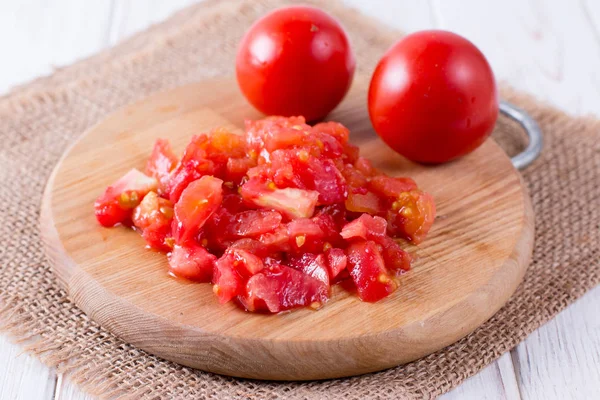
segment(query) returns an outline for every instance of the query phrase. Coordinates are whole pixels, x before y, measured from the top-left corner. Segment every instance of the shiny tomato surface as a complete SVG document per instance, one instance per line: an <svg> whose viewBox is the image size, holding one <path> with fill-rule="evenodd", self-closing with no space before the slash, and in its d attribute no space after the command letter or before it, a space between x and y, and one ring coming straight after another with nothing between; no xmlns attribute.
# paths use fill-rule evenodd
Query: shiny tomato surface
<svg viewBox="0 0 600 400"><path fill-rule="evenodd" d="M274 313L300 307L320 308L329 300L332 286L343 281L354 286L361 301L375 302L389 295L397 288L396 278L410 269L411 257L394 238L399 238L416 244L423 240L435 218L435 205L430 195L418 189L417 184L410 178L390 177L378 170L349 143L349 131L342 125L333 121L309 126L302 117L270 117L262 120L247 122L245 135L236 135L223 129L193 136L180 160L171 152L168 140L157 140L145 173L133 169L105 190L95 203L97 220L105 226L130 222L151 248L168 253L169 275L196 282L211 282L219 303L233 302L248 311ZM232 175L231 160L235 160L235 174Z"/></svg>
<svg viewBox="0 0 600 400"><path fill-rule="evenodd" d="M320 9L306 6L292 6L275 10L255 22L250 28L240 43L236 61L236 74L241 91L251 104L265 114L288 116L302 115L310 122L323 117L336 107L349 89L355 69L355 60L346 34L338 21Z"/></svg>
<svg viewBox="0 0 600 400"><path fill-rule="evenodd" d="M368 103L370 117L375 130L384 141L397 152L414 161L425 163L441 163L463 156L481 145L493 130L498 114L498 97L495 79L491 68L481 51L469 41L454 33L430 29L408 35L391 47L380 61L372 77L369 90Z"/></svg>

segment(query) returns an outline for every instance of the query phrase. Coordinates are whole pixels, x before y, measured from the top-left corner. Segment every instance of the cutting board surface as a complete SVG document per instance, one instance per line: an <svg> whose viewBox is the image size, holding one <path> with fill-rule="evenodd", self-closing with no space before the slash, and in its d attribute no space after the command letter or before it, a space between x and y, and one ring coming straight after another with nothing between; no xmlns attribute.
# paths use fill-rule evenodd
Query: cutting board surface
<svg viewBox="0 0 600 400"><path fill-rule="evenodd" d="M42 206L41 228L46 250L54 270L74 302L95 321L124 340L151 353L185 365L227 375L264 379L320 379L352 375L379 370L414 360L442 348L462 338L486 321L505 303L520 282L530 260L533 242L533 212L519 175L498 145L491 139L473 153L457 161L439 166L419 166L395 154L377 138L371 128L366 107L366 86L357 83L341 105L327 119L343 122L351 131L351 141L361 147L361 154L371 159L375 166L390 174L410 176L437 201L438 216L428 237L420 246L404 246L414 257L413 270L401 277L399 290L377 304L363 303L355 296L335 286L331 300L319 311L304 309L277 315L263 315L244 312L232 304L219 305L210 285L189 283L168 276L166 255L145 249L140 234L125 228L102 228L93 215L93 201L107 186L133 167L143 170L155 139L168 137L179 153L192 136L220 125L243 130L243 119L262 117L243 100L233 80L223 79L202 82L157 94L113 114L86 132L64 155L48 182Z"/></svg>

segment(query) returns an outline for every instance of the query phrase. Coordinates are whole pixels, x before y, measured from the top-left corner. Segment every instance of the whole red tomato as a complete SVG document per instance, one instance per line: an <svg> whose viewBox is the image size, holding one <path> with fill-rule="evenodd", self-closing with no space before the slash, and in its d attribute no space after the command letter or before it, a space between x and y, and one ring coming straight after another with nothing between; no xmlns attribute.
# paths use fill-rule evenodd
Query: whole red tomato
<svg viewBox="0 0 600 400"><path fill-rule="evenodd" d="M369 113L375 130L384 141L397 152L414 161L425 163L439 163L451 160L471 152L483 143L493 130L498 114L498 96L494 75L486 59L479 49L469 41L454 33L436 30L430 30L410 34L392 46L380 61L371 80L368 99Z"/></svg>
<svg viewBox="0 0 600 400"><path fill-rule="evenodd" d="M340 24L331 16L316 8L304 6L293 6L272 11L254 23L243 38L237 54L236 67L237 80L243 93L250 103L265 114L292 116L302 115L309 121L320 119L329 113L342 99L349 89L355 68L355 59L350 47L349 40Z"/></svg>

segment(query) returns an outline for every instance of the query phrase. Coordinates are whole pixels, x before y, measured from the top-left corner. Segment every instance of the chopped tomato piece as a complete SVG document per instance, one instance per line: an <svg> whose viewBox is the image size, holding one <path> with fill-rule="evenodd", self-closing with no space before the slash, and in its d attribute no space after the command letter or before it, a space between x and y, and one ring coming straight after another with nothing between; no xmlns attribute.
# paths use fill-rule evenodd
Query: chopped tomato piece
<svg viewBox="0 0 600 400"><path fill-rule="evenodd" d="M326 257L322 254L305 253L297 257L291 257L288 261L290 267L302 272L322 282L328 286L330 285L329 270L328 272Z"/></svg>
<svg viewBox="0 0 600 400"><path fill-rule="evenodd" d="M246 294L240 297L241 304L249 311L265 311L275 313L299 307L308 306L315 308L321 307L329 298L329 287L321 281L294 269L283 265L278 266L274 265L251 277L246 284Z"/></svg>
<svg viewBox="0 0 600 400"><path fill-rule="evenodd" d="M270 249L266 245L255 239L248 238L244 238L236 241L232 243L229 247L229 249L242 249L263 259L267 257L270 253Z"/></svg>
<svg viewBox="0 0 600 400"><path fill-rule="evenodd" d="M397 177L390 177L383 175L379 175L371 178L369 184L370 189L375 193L381 196L396 198L399 195L404 192L415 190L417 187L416 183L411 178Z"/></svg>
<svg viewBox="0 0 600 400"><path fill-rule="evenodd" d="M200 178L203 175L199 172L198 172L191 166L178 165L171 175L171 177L168 186L168 196L170 200L174 203L178 201L181 194L186 187L192 182Z"/></svg>
<svg viewBox="0 0 600 400"><path fill-rule="evenodd" d="M389 230L392 235L398 235L417 244L421 243L429 231L434 221L436 213L435 204L432 197L427 193L417 190L411 190L413 191L400 193L397 198L393 203L391 208L388 212L388 226Z"/></svg>
<svg viewBox="0 0 600 400"><path fill-rule="evenodd" d="M323 251L324 241L324 233L317 223L316 223L310 219L303 218L294 220L287 224L287 231L290 243L290 251L297 253L302 252L319 253Z"/></svg>
<svg viewBox="0 0 600 400"><path fill-rule="evenodd" d="M343 238L347 240L352 239L372 240L381 243L386 236L387 223L385 219L377 216L374 217L368 214L362 214L359 218L345 225L340 233Z"/></svg>
<svg viewBox="0 0 600 400"><path fill-rule="evenodd" d="M176 203L174 208L173 235L176 243L181 244L194 238L207 220L220 206L222 199L222 180L209 176L203 176L202 178L189 184L182 194L180 200Z"/></svg>
<svg viewBox="0 0 600 400"><path fill-rule="evenodd" d="M248 251L241 249L237 248L228 250L227 253L231 254L233 258L233 262L236 269L241 276L248 277L254 275L262 270L264 266L262 259Z"/></svg>
<svg viewBox="0 0 600 400"><path fill-rule="evenodd" d="M214 162L208 158L206 149L209 140L207 135L203 134L202 135L194 136L191 141L187 146L185 150L182 158L172 172L169 184L169 199L176 204L184 189L192 182L206 175L212 175L221 176L220 172Z"/></svg>
<svg viewBox="0 0 600 400"><path fill-rule="evenodd" d="M241 187L241 195L243 199L256 206L279 211L291 219L300 218L312 217L318 198L318 192L314 191L291 188L277 189L273 183L262 182L255 180L250 180Z"/></svg>
<svg viewBox="0 0 600 400"><path fill-rule="evenodd" d="M246 157L244 158L230 158L227 160L224 178L226 182L231 182L234 186L239 186L244 177L248 172L249 169L256 166L256 160Z"/></svg>
<svg viewBox="0 0 600 400"><path fill-rule="evenodd" d="M305 119L302 117L292 117L288 118L280 117L268 117L264 119L255 121L246 120L246 140L249 147L254 150L257 154L261 152L278 132L282 131L286 132L290 129L294 129L298 131L310 131L310 126L305 124Z"/></svg>
<svg viewBox="0 0 600 400"><path fill-rule="evenodd" d="M332 215L320 212L316 216L312 218L312 221L317 224L323 233L323 242L324 249L333 247L342 246L344 243L339 231L340 231L333 216Z"/></svg>
<svg viewBox="0 0 600 400"><path fill-rule="evenodd" d="M222 156L226 158L240 158L246 156L246 144L243 136L231 132L224 128L217 128L212 130L209 136L209 140L205 147L209 158Z"/></svg>
<svg viewBox="0 0 600 400"><path fill-rule="evenodd" d="M149 192L138 206L134 209L132 219L133 225L141 231L143 237L151 248L168 252L171 251L173 245L172 238L171 227L174 213L173 204L168 200L160 197L154 192Z"/></svg>
<svg viewBox="0 0 600 400"><path fill-rule="evenodd" d="M350 164L344 164L340 170L342 174L346 180L349 189L349 193L354 194L366 194L368 191L367 187L368 183L368 179L360 171L355 168Z"/></svg>
<svg viewBox="0 0 600 400"><path fill-rule="evenodd" d="M268 233L261 235L258 239L261 243L265 245L272 252L286 252L291 251L291 247L289 235L287 229L286 225L281 225L272 233Z"/></svg>
<svg viewBox="0 0 600 400"><path fill-rule="evenodd" d="M323 122L310 127L303 117L269 117L258 121L246 121L246 135L238 135L223 127L192 137L179 162L167 140L157 139L146 167L148 176L134 169L108 188L95 202L95 214L102 225L130 224L141 233L149 247L169 253L169 274L198 282L212 282L214 293L222 304L232 300L250 311L278 312L302 306L320 307L329 297L330 285L342 282L356 286L359 298L372 303L388 295L396 289L395 278L411 268L411 257L394 238L401 238L417 244L425 238L435 218L435 205L431 196L419 190L412 179L385 175L359 154L359 148L349 143L349 130L337 122Z"/></svg>
<svg viewBox="0 0 600 400"><path fill-rule="evenodd" d="M409 253L403 250L397 242L386 235L381 243L382 249L382 254L386 267L390 270L399 273L409 271L412 259Z"/></svg>
<svg viewBox="0 0 600 400"><path fill-rule="evenodd" d="M198 237L198 242L212 251L219 253L226 250L232 243L235 239L228 234L227 233L234 218L233 214L227 210L227 208L222 205L213 214L209 216L202 228Z"/></svg>
<svg viewBox="0 0 600 400"><path fill-rule="evenodd" d="M157 189L158 183L156 179L148 176L136 169L131 169L128 173L107 188L103 194L95 201L94 206L96 218L101 225L108 227L129 221L131 217L133 210L142 200L146 194Z"/></svg>
<svg viewBox="0 0 600 400"><path fill-rule="evenodd" d="M189 243L185 246L175 245L169 257L169 272L174 276L197 282L210 282L212 278L214 265L217 258L201 246L194 243Z"/></svg>
<svg viewBox="0 0 600 400"><path fill-rule="evenodd" d="M316 190L319 194L319 200L320 204L331 204L342 202L346 199L348 190L344 177L338 169L332 160L319 158L302 149L297 150L276 150L271 155L271 165L273 181L279 187L294 187L309 190Z"/></svg>
<svg viewBox="0 0 600 400"><path fill-rule="evenodd" d="M344 147L344 155L345 161L349 162L350 163L354 163L359 157L359 148L349 143L346 143Z"/></svg>
<svg viewBox="0 0 600 400"><path fill-rule="evenodd" d="M347 143L349 139L349 131L346 127L339 123L330 121L326 122L319 123L313 126L313 129L316 131L322 132L332 136L341 144Z"/></svg>
<svg viewBox="0 0 600 400"><path fill-rule="evenodd" d="M346 201L345 202L345 206L348 211L356 212L361 213L368 213L374 215L376 215L382 212L383 208L381 199L371 192L367 192L366 194L349 193Z"/></svg>
<svg viewBox="0 0 600 400"><path fill-rule="evenodd" d="M232 254L226 253L215 262L212 281L213 285L213 291L221 304L226 303L235 297L243 294L244 282L234 265L234 260Z"/></svg>
<svg viewBox="0 0 600 400"><path fill-rule="evenodd" d="M248 210L235 215L232 222L229 226L229 230L234 237L256 237L262 234L272 232L281 225L282 217L279 212L266 210Z"/></svg>
<svg viewBox="0 0 600 400"><path fill-rule="evenodd" d="M340 273L346 269L347 265L347 257L343 250L338 248L333 248L326 250L325 254L327 258L327 262L329 275L331 280L337 277Z"/></svg>
<svg viewBox="0 0 600 400"><path fill-rule="evenodd" d="M355 170L365 177L374 177L378 172L372 165L370 161L364 157L360 157L355 161L354 166Z"/></svg>
<svg viewBox="0 0 600 400"><path fill-rule="evenodd" d="M158 183L158 193L162 195L164 194L168 194L169 186L170 174L177 164L178 160L172 149L168 140L164 139L157 139L154 146L152 153L146 165L146 174L157 179Z"/></svg>
<svg viewBox="0 0 600 400"><path fill-rule="evenodd" d="M361 241L350 245L346 251L348 265L347 267L357 289L357 292L361 300L368 302L375 302L387 296L395 290L397 285L390 275L385 266L383 258L375 242L371 241Z"/></svg>

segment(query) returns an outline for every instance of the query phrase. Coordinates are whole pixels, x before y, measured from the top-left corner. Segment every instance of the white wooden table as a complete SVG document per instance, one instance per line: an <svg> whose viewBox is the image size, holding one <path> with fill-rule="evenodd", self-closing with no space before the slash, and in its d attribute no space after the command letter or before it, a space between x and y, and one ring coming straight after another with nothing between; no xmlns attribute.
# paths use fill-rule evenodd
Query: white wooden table
<svg viewBox="0 0 600 400"><path fill-rule="evenodd" d="M600 0L504 0L500 1L462 0L344 0L349 4L395 27L408 31L434 27L448 29L464 35L477 44L489 58L498 78L527 91L571 113L600 115ZM189 4L191 0L152 1L148 0L26 0L12 1L0 1L0 50L5 57L0 64L0 94L37 76L51 73L54 67L65 65L113 45L129 35L165 18L173 12ZM444 399L600 399L600 287L592 291L533 334L513 350L445 396ZM5 336L0 335L0 399L83 399L88 398L59 375L34 358L25 354Z"/></svg>

